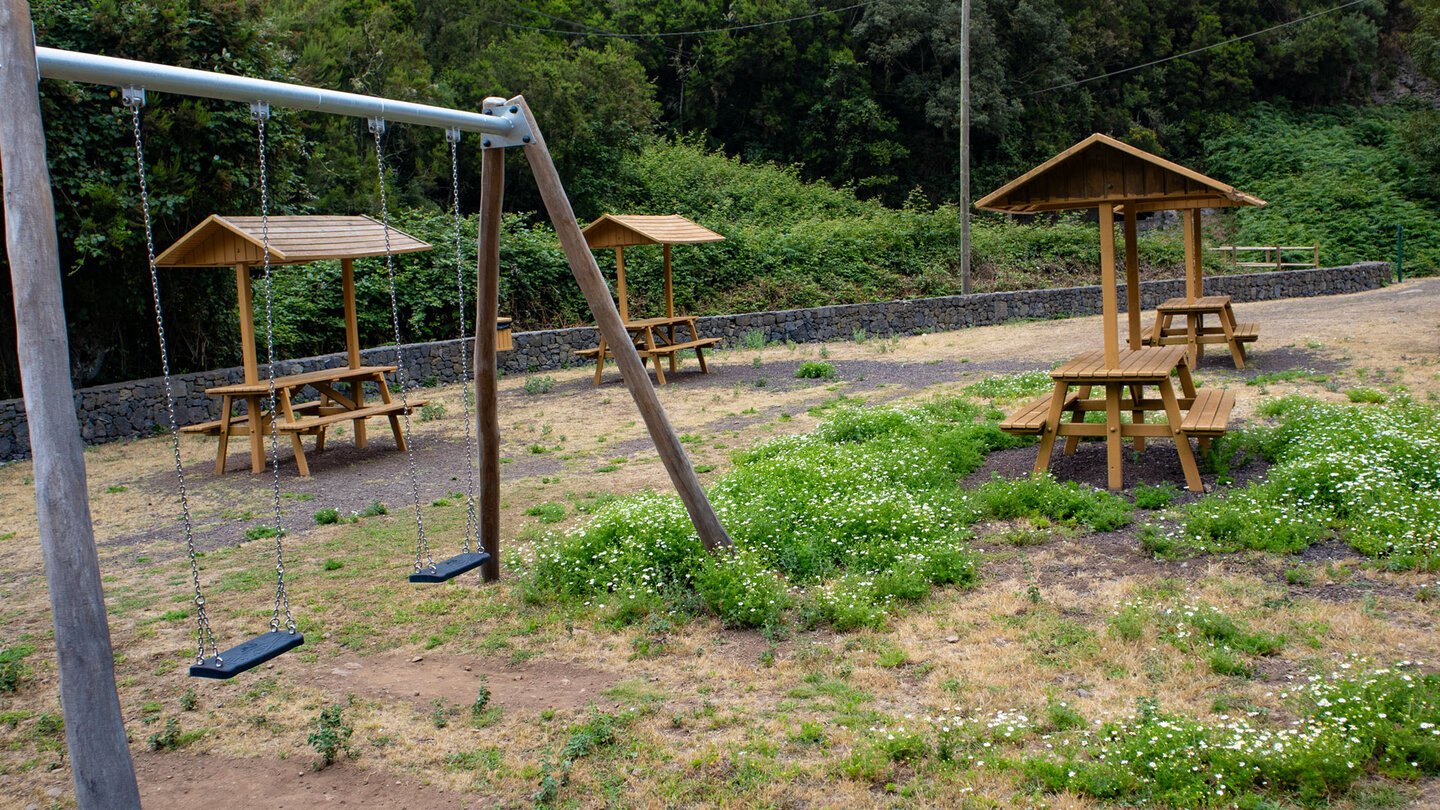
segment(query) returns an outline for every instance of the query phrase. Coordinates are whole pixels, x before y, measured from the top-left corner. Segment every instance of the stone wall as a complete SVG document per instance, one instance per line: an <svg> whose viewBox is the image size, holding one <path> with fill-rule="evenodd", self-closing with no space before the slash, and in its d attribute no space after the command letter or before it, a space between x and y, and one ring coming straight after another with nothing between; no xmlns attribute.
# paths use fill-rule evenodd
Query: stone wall
<svg viewBox="0 0 1440 810"><path fill-rule="evenodd" d="M996 324L1016 319L1093 315L1101 312L1100 287L1090 286L932 298L705 317L697 321L702 336L720 337L733 346L755 329L763 332L767 341L815 342L851 338L861 328L870 336L906 335ZM153 378L77 390L76 404L85 441L92 444L157 433L167 424L161 378ZM1375 262L1342 267L1211 277L1206 280L1206 293L1228 294L1237 302L1348 293L1379 288L1391 279L1390 264ZM524 373L569 367L578 363L573 351L596 345L598 337L593 326L513 334L514 350L498 355L505 373ZM462 353L471 350L472 341L453 340L409 345L404 348L407 374L412 384L452 383L464 375ZM219 400L205 395L206 388L243 381L242 370L233 368L173 377L178 422L183 425L219 418ZM0 401L0 461L28 457L29 439L22 400ZM1142 307L1152 309L1161 301L1184 294L1182 279L1142 283ZM287 374L345 365L344 353L283 362L278 373ZM395 348L385 347L363 351L365 365L395 365ZM1121 310L1125 310L1125 288L1122 284L1119 295Z"/></svg>

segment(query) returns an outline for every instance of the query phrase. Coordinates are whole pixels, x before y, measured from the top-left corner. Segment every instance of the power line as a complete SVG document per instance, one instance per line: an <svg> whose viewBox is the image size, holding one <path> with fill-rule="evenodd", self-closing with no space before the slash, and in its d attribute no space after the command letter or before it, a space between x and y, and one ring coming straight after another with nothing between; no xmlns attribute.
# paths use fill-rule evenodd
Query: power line
<svg viewBox="0 0 1440 810"><path fill-rule="evenodd" d="M1369 1L1370 0L1352 0L1338 6L1308 15L1264 29L1217 43L1159 59L1084 79L1074 81L1035 91L1030 95L1036 95L1080 85L1153 66L1177 59L1195 55L1213 49L1255 37Z"/></svg>
<svg viewBox="0 0 1440 810"><path fill-rule="evenodd" d="M780 25L827 15L836 14L873 5L881 0L863 0L865 1L839 8L819 11L783 19L719 28L679 32L663 32L634 34L630 33L609 32L600 30L579 31L547 28L513 23L506 23L509 27L540 32L562 34L573 36L602 37L629 39L642 39L691 36L732 32ZM538 12L533 12L550 19L589 28L591 27Z"/></svg>

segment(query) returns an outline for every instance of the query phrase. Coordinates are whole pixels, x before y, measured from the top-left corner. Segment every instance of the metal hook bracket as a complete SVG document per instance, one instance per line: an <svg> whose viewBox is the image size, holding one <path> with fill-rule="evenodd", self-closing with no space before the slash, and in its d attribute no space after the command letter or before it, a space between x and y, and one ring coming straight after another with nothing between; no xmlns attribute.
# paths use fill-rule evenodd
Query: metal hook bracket
<svg viewBox="0 0 1440 810"><path fill-rule="evenodd" d="M371 117L367 119L368 125L368 131L373 134L380 135L384 133L386 128L384 119L379 117Z"/></svg>
<svg viewBox="0 0 1440 810"><path fill-rule="evenodd" d="M145 90L143 87L136 86L122 87L122 103L127 108L142 108L146 105Z"/></svg>
<svg viewBox="0 0 1440 810"><path fill-rule="evenodd" d="M445 130L446 140L448 143L455 144L459 143L461 139L461 130L457 127L450 127Z"/></svg>
<svg viewBox="0 0 1440 810"><path fill-rule="evenodd" d="M487 134L482 135L481 146L486 149L529 145L535 142L529 122L518 106L507 103L505 99L498 97L488 97L483 101L482 114L506 119L510 121L512 126L509 132L503 135Z"/></svg>
<svg viewBox="0 0 1440 810"><path fill-rule="evenodd" d="M252 119L259 121L267 121L270 117L270 106L268 101L262 100L250 101L250 112Z"/></svg>

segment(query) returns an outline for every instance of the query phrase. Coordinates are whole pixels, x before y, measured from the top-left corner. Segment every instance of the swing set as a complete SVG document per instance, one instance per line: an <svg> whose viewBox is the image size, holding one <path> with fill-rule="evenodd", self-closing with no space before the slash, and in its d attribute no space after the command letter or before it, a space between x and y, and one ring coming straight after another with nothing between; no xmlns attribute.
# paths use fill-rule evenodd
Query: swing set
<svg viewBox="0 0 1440 810"><path fill-rule="evenodd" d="M707 550L731 545L655 392L581 232L538 125L523 97L486 99L480 114L308 87L35 46L26 3L0 5L0 141L8 251L16 304L17 345L34 461L38 525L51 599L67 742L79 807L138 807L138 795L115 684L113 658L88 501L83 454L70 377L54 213L37 87L42 78L117 87L130 114L181 513L197 615L197 648L191 676L228 679L302 644L286 589L276 419L269 423L269 455L275 524L275 594L268 632L219 652L201 586L174 405L149 210L141 116L146 90L248 104L256 126L269 408L276 408L266 131L271 106L367 118L375 142L395 346L402 347L381 146L387 121L444 129L451 146L453 203L458 223L458 146L462 132L478 133L482 147L474 358L466 372L473 377L479 476L467 494L467 529L460 553L437 562L432 555L419 503L418 476L411 456L410 480L416 520L416 560L409 579L421 583L443 582L478 567L485 582L499 579L499 443L496 360L500 219L504 185L504 149L521 147L574 275L614 356L660 457ZM405 436L409 434L404 362L397 369ZM457 230L457 292L463 312L464 295ZM467 471L471 447L467 404Z"/></svg>

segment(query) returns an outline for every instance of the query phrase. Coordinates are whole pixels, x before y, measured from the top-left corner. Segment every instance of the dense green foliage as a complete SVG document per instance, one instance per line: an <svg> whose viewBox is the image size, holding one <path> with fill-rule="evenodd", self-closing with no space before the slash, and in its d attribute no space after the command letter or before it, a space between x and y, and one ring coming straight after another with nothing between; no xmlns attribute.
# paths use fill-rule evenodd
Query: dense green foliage
<svg viewBox="0 0 1440 810"><path fill-rule="evenodd" d="M474 109L486 95L523 92L537 111L578 215L587 220L606 210L681 212L728 236L726 243L684 250L681 306L705 312L947 293L956 289L958 83L958 4L942 0L875 0L842 12L821 14L802 0L620 3L574 0L519 4L489 0L290 0L269 4L215 0L37 0L32 9L41 44ZM1423 105L1357 111L1343 107L1384 92L1408 51L1419 70L1437 75L1440 22L1431 6L1402 0L1371 0L1270 33L1093 82L1079 80L1217 43L1330 7L1321 0L1202 0L1160 8L1133 0L1099 6L1075 0L976 1L974 11L974 189L987 190L1092 131L1106 131L1269 197L1272 207L1222 221L1218 239L1319 241L1326 261L1388 256L1395 224L1406 225L1416 271L1436 268L1435 188L1440 177L1440 113ZM128 117L106 89L44 82L42 93L55 184L75 377L82 382L118 380L157 372ZM144 113L157 248L172 242L207 214L256 211L254 132L243 106L153 95ZM379 208L373 146L362 121L280 111L270 125L272 212L371 213ZM451 194L450 155L436 131L392 125L385 146L390 200L398 225L415 227L443 249L407 261L402 306L409 340L449 338L459 326L448 308L444 216ZM504 305L521 328L584 321L586 312L546 227L531 218L538 201L526 172L511 171ZM1097 260L1092 227L1072 221L1023 228L981 220L975 231L976 279L988 290L1030 285L1042 269L1053 283L1083 283ZM233 285L225 272L164 272L172 361L181 370L228 365L237 359ZM334 295L319 281L334 268L282 272L280 353L292 356L333 348ZM478 152L467 140L458 158L462 209L476 207ZM644 305L655 300L657 258L636 250L635 290ZM0 396L18 393L8 321L0 327ZM1147 239L1149 260L1168 267L1180 254L1177 238ZM365 342L384 341L383 311L367 301ZM629 35L679 31L716 31L663 37Z"/></svg>
<svg viewBox="0 0 1440 810"><path fill-rule="evenodd" d="M1207 147L1210 172L1269 201L1271 205L1236 216L1235 243L1253 245L1319 245L1326 265L1391 258L1397 226L1404 226L1408 268L1432 272L1440 266L1440 118L1434 109L1408 104L1302 113L1288 107L1261 106L1240 120L1219 119Z"/></svg>

